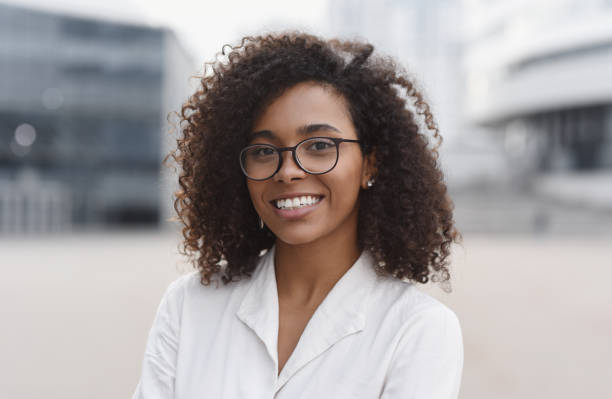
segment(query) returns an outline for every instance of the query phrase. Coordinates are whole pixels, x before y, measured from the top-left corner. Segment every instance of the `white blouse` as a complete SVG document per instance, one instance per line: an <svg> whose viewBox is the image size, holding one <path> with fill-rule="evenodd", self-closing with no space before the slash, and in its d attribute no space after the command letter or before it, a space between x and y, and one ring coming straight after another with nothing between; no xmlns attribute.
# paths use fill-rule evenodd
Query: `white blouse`
<svg viewBox="0 0 612 399"><path fill-rule="evenodd" d="M438 301L417 289L413 283L377 275L373 268L373 257L365 251L334 286L312 316L284 367L278 375L277 340L279 318L273 247L260 261L252 277L227 284L201 286L197 270L181 277L169 286L161 301L147 341L141 377L132 399L273 398L383 398L444 399L457 398L461 381L463 362L463 345L460 325L454 312Z"/></svg>

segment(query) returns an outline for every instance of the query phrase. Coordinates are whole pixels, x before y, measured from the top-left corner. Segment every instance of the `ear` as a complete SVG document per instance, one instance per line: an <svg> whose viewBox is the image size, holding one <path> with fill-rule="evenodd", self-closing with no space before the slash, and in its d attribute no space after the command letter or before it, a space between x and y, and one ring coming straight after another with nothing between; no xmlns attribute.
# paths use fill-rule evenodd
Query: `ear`
<svg viewBox="0 0 612 399"><path fill-rule="evenodd" d="M368 189L367 183L370 179L374 179L377 175L376 160L376 156L374 151L364 157L364 163L362 168L361 185L362 189Z"/></svg>

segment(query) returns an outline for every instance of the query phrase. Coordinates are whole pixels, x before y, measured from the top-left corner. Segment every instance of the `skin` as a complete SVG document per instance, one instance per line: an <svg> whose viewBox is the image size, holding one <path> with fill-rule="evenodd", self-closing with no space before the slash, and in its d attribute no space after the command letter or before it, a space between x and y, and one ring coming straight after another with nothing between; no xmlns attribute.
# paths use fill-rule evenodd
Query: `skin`
<svg viewBox="0 0 612 399"><path fill-rule="evenodd" d="M275 268L279 302L279 326L278 343L279 373L292 352L311 316L333 286L361 255L357 243L357 231L359 191L367 188L367 182L374 174L374 157L364 157L358 143L341 143L338 163L332 171L322 175L312 175L305 172L296 165L290 152L284 152L282 166L275 176L265 181L246 180L253 205L264 222L276 236ZM312 82L303 82L291 88L267 107L255 122L252 132L267 132L254 135L250 144L261 143L272 144L279 147L293 146L307 137L321 136L357 139L357 134L346 105L346 100L331 88ZM295 192L321 194L324 198L313 211L296 220L288 220L278 215L271 200ZM338 131L327 129L304 134L299 132L301 126L326 123Z"/></svg>

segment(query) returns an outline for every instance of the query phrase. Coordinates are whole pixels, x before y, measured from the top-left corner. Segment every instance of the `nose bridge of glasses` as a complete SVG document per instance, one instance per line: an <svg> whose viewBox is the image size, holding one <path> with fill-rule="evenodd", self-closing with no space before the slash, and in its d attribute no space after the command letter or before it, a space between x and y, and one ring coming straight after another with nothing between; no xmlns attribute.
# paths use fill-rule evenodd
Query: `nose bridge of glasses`
<svg viewBox="0 0 612 399"><path fill-rule="evenodd" d="M290 162L294 162L296 168L302 170L302 168L297 158L297 153L296 149L297 145L292 147L281 147L276 149L279 154L279 170L284 168L287 163L287 159L284 159L286 156ZM288 153L285 156L284 153Z"/></svg>

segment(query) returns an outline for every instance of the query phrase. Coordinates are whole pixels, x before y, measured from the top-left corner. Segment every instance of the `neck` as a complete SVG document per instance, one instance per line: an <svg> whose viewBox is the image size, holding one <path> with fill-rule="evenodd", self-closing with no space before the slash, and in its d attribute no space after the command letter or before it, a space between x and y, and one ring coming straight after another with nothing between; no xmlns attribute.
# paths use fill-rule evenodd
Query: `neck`
<svg viewBox="0 0 612 399"><path fill-rule="evenodd" d="M307 244L293 245L277 240L275 254L275 270L279 301L297 306L316 307L333 287L336 283L356 261L360 254L357 242L356 229L354 229L355 234L337 234L332 237L327 237Z"/></svg>

